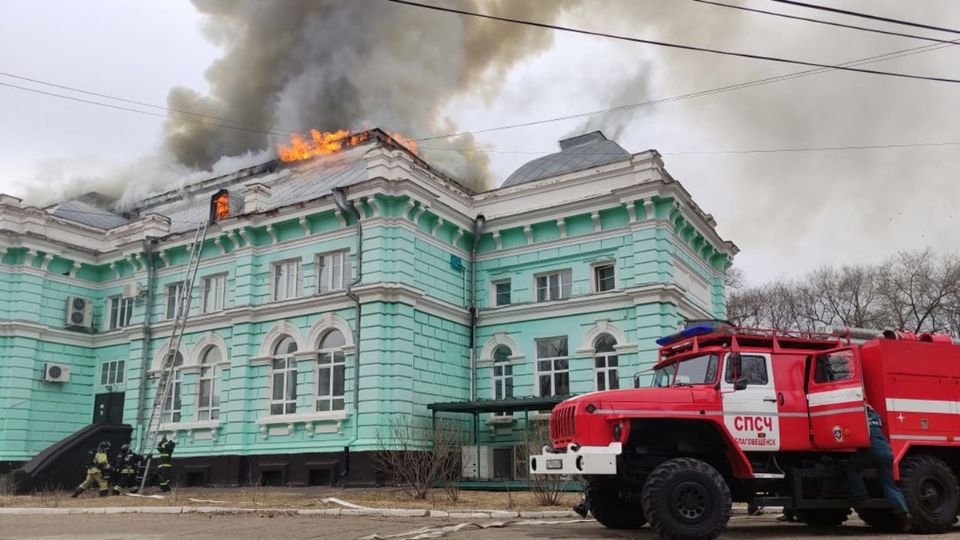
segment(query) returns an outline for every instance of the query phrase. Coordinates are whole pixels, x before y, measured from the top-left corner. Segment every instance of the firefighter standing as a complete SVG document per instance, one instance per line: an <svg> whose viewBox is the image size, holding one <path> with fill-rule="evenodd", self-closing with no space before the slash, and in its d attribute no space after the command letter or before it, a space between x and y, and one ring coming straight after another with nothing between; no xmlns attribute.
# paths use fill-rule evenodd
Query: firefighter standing
<svg viewBox="0 0 960 540"><path fill-rule="evenodd" d="M157 446L159 454L157 472L158 470L159 484L162 492L170 492L170 473L172 465L172 454L176 445L175 441L167 439L165 434L161 439Z"/></svg>
<svg viewBox="0 0 960 540"><path fill-rule="evenodd" d="M124 444L120 448L115 460L114 469L119 472L119 477L113 488L114 495L120 495L125 490L132 493L137 492L136 479L136 473L137 467L140 461L140 456L130 450L129 444Z"/></svg>
<svg viewBox="0 0 960 540"><path fill-rule="evenodd" d="M76 498L86 489L90 487L94 484L98 485L100 497L104 497L109 495L108 474L111 468L107 454L111 445L106 441L102 441L98 446L96 452L90 451L85 480L75 489L71 497Z"/></svg>
<svg viewBox="0 0 960 540"><path fill-rule="evenodd" d="M904 496L894 480L893 471L894 463L892 449L887 438L882 430L883 422L881 416L867 403L867 415L870 432L870 447L859 449L847 463L846 471L850 490L856 507L858 502L867 501L868 495L862 473L865 468L872 467L876 468L886 501L893 509L897 524L901 531L906 532L910 529L910 517Z"/></svg>

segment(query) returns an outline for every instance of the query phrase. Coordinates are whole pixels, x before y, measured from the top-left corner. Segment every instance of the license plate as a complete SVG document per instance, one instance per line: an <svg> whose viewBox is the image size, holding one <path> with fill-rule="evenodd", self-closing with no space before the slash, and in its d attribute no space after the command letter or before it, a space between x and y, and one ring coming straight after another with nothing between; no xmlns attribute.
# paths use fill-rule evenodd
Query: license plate
<svg viewBox="0 0 960 540"><path fill-rule="evenodd" d="M547 470L559 470L563 468L563 459L546 459L546 466Z"/></svg>

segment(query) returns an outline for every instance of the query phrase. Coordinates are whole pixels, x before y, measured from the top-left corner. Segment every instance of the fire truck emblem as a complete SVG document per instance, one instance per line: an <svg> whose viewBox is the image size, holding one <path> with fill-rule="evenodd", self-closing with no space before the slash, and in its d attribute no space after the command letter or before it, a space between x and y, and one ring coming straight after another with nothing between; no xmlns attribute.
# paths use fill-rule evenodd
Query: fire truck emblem
<svg viewBox="0 0 960 540"><path fill-rule="evenodd" d="M832 430L835 440L839 443L843 441L843 431L841 427L839 426L834 426Z"/></svg>

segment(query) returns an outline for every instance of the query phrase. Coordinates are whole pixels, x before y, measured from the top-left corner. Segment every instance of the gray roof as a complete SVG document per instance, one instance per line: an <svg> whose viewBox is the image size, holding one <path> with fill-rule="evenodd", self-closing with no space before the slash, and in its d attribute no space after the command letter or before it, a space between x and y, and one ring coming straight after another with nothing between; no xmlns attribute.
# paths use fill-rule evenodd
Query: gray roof
<svg viewBox="0 0 960 540"><path fill-rule="evenodd" d="M55 216L89 226L102 229L112 229L126 224L130 222L128 219L79 200L70 200L58 204L49 212Z"/></svg>
<svg viewBox="0 0 960 540"><path fill-rule="evenodd" d="M629 158L631 154L615 142L607 139L600 131L589 133L560 141L561 151L535 159L523 165L510 175L500 187L508 187L608 164Z"/></svg>

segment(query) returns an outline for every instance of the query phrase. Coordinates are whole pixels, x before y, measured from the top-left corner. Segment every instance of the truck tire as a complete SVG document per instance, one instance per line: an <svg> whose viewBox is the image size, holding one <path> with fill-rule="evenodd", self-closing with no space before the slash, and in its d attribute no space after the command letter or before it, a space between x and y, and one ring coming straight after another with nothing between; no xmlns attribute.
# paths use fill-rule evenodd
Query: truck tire
<svg viewBox="0 0 960 540"><path fill-rule="evenodd" d="M897 532L899 524L892 510L887 508L866 508L864 509L857 509L856 511L861 520L865 522L870 527L880 532Z"/></svg>
<svg viewBox="0 0 960 540"><path fill-rule="evenodd" d="M620 497L615 485L591 482L587 485L586 494L589 505L590 512L601 525L611 529L638 529L644 526L647 522L640 504L625 500Z"/></svg>
<svg viewBox="0 0 960 540"><path fill-rule="evenodd" d="M833 528L841 526L846 520L850 512L850 509L843 509L829 508L827 509L808 509L795 511L796 520L813 527Z"/></svg>
<svg viewBox="0 0 960 540"><path fill-rule="evenodd" d="M960 488L956 477L949 465L938 458L928 455L914 455L903 460L900 465L901 478L900 482L908 507L913 519L913 531L923 533L941 533L950 529L955 521L960 503Z"/></svg>
<svg viewBox="0 0 960 540"><path fill-rule="evenodd" d="M725 528L730 517L732 505L730 490L725 480L715 468L703 461L691 458L675 458L662 463L649 476L642 491L642 505L645 516L662 537L669 540L710 540L719 535Z"/></svg>

